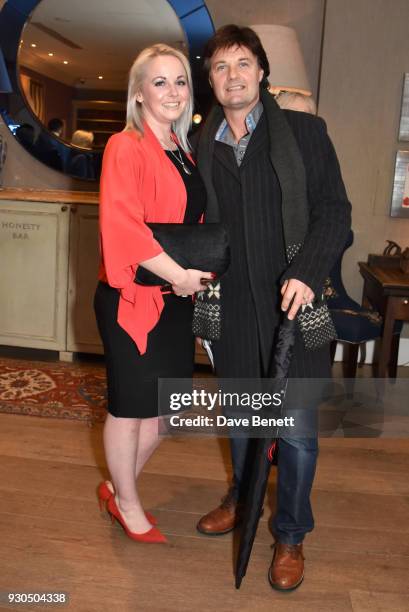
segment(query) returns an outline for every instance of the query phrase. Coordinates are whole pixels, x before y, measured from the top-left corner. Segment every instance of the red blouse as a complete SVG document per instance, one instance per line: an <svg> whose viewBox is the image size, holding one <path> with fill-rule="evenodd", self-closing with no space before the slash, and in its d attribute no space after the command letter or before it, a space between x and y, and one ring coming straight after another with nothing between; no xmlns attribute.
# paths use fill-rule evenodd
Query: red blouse
<svg viewBox="0 0 409 612"><path fill-rule="evenodd" d="M100 188L100 237L101 259L99 278L120 291L118 314L118 323L135 342L141 354L146 352L148 334L158 322L164 303L160 287L142 287L133 282L139 262L152 258L164 251L154 238L146 222L159 222L182 223L184 218L187 198L186 189L178 171L169 159L148 125L144 123L144 136L139 135L136 131L126 131L113 135L109 140L104 151Z"/></svg>

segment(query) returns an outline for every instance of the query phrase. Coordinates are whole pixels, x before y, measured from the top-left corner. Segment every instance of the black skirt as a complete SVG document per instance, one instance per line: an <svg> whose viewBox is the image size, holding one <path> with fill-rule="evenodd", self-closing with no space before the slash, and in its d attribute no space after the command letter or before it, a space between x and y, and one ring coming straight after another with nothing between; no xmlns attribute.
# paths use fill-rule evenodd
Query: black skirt
<svg viewBox="0 0 409 612"><path fill-rule="evenodd" d="M108 389L108 410L114 417L133 418L150 418L158 416L158 405L157 382L158 378L191 378L193 374L194 360L194 338L192 331L193 302L191 298L179 297L173 294L164 294L164 308L157 324L149 334L146 353L141 355L132 339L117 323L119 291L100 281L95 294L94 306L98 325L105 352Z"/></svg>

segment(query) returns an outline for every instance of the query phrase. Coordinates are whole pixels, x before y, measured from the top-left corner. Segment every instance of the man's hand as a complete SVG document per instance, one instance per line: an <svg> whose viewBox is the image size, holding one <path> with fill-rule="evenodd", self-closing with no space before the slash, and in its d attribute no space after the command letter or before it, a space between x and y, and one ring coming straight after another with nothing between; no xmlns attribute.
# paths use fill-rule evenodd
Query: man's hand
<svg viewBox="0 0 409 612"><path fill-rule="evenodd" d="M313 292L307 285L300 281L295 279L290 279L285 281L281 289L281 294L283 297L281 307L282 311L287 311L290 303L293 299L292 305L287 315L290 320L294 319L300 307L300 306L311 303L314 299L315 296Z"/></svg>

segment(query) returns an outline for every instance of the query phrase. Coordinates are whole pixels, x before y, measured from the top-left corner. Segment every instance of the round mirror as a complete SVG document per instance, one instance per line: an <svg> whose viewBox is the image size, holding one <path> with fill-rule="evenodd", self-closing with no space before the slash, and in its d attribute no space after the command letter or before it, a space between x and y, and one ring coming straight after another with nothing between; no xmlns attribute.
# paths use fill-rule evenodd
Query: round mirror
<svg viewBox="0 0 409 612"><path fill-rule="evenodd" d="M54 169L82 179L95 180L99 178L103 149L109 137L114 133L122 130L125 124L128 71L135 57L141 49L156 42L163 42L189 53L193 66L193 74L197 76L202 45L213 32L213 27L204 2L173 0L115 0L72 0L65 2L58 0L8 0L0 14L0 34L13 91L1 105L1 115L16 138L31 154Z"/></svg>

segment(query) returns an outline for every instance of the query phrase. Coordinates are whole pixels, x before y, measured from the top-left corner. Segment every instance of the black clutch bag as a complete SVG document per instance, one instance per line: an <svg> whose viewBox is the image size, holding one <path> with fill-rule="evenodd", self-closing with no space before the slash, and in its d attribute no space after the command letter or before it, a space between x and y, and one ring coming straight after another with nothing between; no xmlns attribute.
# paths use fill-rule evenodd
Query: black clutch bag
<svg viewBox="0 0 409 612"><path fill-rule="evenodd" d="M206 272L212 272L219 278L227 269L230 262L230 252L226 231L223 225L218 223L208 224L148 223L148 227L152 230L154 237L168 255L185 269L197 269ZM161 286L168 285L168 282L139 265L134 281L138 284L146 286Z"/></svg>

